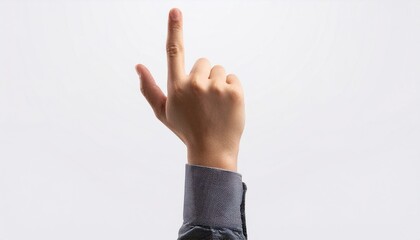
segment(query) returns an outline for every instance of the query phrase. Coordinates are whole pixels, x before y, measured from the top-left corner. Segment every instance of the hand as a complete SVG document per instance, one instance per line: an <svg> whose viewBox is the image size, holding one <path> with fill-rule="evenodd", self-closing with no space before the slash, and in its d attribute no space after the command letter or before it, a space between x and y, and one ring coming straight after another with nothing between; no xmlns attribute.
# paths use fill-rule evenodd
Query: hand
<svg viewBox="0 0 420 240"><path fill-rule="evenodd" d="M158 86L147 68L141 64L136 65L136 69L140 77L140 90L151 106L157 118L179 137L188 148L188 163L198 165L220 168L237 172L237 158L239 149L240 139L244 129L245 121L244 98L243 89L239 80L234 74L226 75L224 68L219 65L211 66L209 60L202 58L197 60L189 75L185 74L184 59L183 30L182 12L175 8L169 12L168 27L168 33L166 45L168 70L168 77L167 86L168 94L167 98Z"/></svg>

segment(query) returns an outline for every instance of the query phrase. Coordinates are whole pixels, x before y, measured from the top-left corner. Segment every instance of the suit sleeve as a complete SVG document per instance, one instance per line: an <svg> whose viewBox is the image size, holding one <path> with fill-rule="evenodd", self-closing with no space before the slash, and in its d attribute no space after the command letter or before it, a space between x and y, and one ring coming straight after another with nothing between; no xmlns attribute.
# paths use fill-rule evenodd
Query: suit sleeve
<svg viewBox="0 0 420 240"><path fill-rule="evenodd" d="M246 184L242 180L242 175L236 172L226 170L217 168L206 167L197 165L186 164L185 173L184 203L183 210L183 223L178 233L178 240L220 239L239 240L247 240L247 235L245 217L245 195L247 188Z"/></svg>

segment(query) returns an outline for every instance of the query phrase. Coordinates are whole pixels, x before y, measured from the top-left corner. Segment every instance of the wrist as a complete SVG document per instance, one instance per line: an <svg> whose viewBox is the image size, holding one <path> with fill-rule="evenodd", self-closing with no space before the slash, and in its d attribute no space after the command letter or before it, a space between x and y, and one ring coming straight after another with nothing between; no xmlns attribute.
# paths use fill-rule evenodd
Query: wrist
<svg viewBox="0 0 420 240"><path fill-rule="evenodd" d="M223 169L236 172L237 170L237 160L238 150L231 151L221 150L205 150L198 148L194 148L188 147L188 164L203 166Z"/></svg>

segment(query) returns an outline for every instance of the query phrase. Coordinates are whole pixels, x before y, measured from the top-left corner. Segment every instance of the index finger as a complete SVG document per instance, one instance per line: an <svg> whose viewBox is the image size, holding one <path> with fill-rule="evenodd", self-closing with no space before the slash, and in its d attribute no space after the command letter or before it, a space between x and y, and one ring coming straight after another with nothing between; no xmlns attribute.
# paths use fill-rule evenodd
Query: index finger
<svg viewBox="0 0 420 240"><path fill-rule="evenodd" d="M184 56L183 33L183 27L182 14L180 10L174 7L169 13L168 24L168 31L166 47L167 56L168 64L168 80L177 81L185 76L184 61Z"/></svg>

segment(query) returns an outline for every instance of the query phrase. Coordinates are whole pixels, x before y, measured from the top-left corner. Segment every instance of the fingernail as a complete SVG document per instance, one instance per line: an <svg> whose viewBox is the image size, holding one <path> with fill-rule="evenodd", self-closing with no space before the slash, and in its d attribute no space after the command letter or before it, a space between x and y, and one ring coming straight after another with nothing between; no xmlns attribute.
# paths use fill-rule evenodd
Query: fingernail
<svg viewBox="0 0 420 240"><path fill-rule="evenodd" d="M180 19L180 13L178 9L172 9L170 13L171 20L176 21Z"/></svg>

